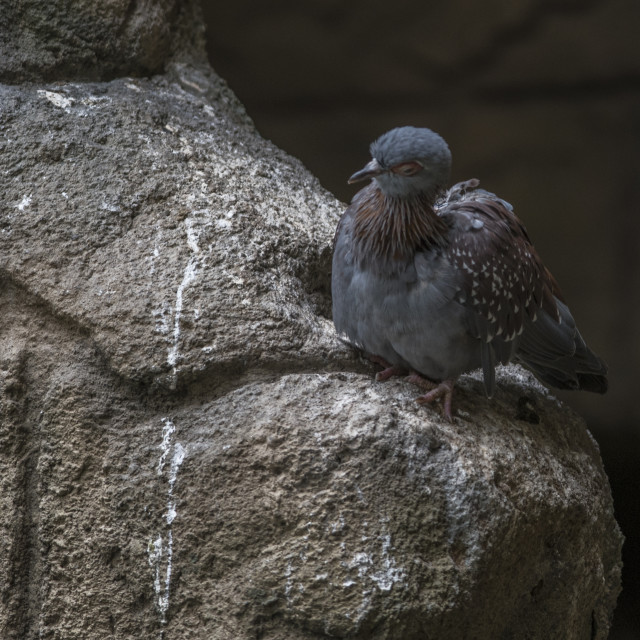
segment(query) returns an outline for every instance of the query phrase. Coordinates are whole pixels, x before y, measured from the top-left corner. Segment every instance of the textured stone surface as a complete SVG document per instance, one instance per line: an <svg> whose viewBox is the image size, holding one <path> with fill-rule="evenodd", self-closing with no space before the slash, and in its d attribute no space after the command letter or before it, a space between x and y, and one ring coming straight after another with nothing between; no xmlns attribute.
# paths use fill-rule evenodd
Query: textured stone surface
<svg viewBox="0 0 640 640"><path fill-rule="evenodd" d="M90 332L116 372L128 378L175 386L180 377L192 377L196 371L225 367L234 372L252 366L283 366L286 361L328 357L337 344L330 322L326 287L331 256L329 242L340 207L295 160L256 137L244 112L221 82L192 71L182 86L168 82L124 79L101 85L89 84L23 89L5 87L0 98L5 106L3 139L0 144L6 180L0 236L0 268L52 307L51 311L68 316ZM220 104L231 103L226 112L215 111L202 96L208 91Z"/></svg>
<svg viewBox="0 0 640 640"><path fill-rule="evenodd" d="M378 385L362 374L310 372L245 384L215 400L212 390L181 397L143 394L120 382L91 341L30 295L4 282L0 365L2 464L2 635L6 638L102 638L159 637L186 638L306 638L329 637L382 638L465 637L604 638L619 582L619 537L597 448L579 420L515 370L500 378L500 391L493 403L481 398L481 381L468 378L459 394L461 417L451 426L414 403L415 391L400 380ZM528 421L514 419L519 398L529 399Z"/></svg>
<svg viewBox="0 0 640 640"><path fill-rule="evenodd" d="M175 424L190 423L181 436L190 454L180 470L180 494L188 511L197 504L197 523L176 520L176 538L191 534L201 542L197 554L175 550L183 568L175 604L206 599L219 617L208 628L213 635L222 621L242 620L247 638L259 627L266 638L323 636L371 638L489 638L504 637L575 638L606 637L608 603L616 591L602 586L616 583L618 570L615 528L607 503L606 483L595 447L577 417L533 391L541 423L534 425L510 418L514 396L533 394L530 380L525 388L506 377L511 393L502 392L497 400L498 413L476 397L479 385L471 385L462 402L468 417L454 426L431 420L414 402L414 392L403 384L377 385L357 374L286 376L274 383L250 385L204 407L198 421L175 416ZM187 623L175 620L176 630Z"/></svg>
<svg viewBox="0 0 640 640"><path fill-rule="evenodd" d="M370 369L338 341L331 326L328 292L331 238L341 206L299 163L260 138L234 96L208 68L172 63L164 76L97 83L0 86L0 507L0 637L9 639L260 638L271 640L323 638L605 638L619 585L621 539L597 448L581 421L516 368L502 372L497 397L488 402L474 375L461 381L456 424L444 424L436 411L415 404L416 390L401 380L375 384Z"/></svg>
<svg viewBox="0 0 640 640"><path fill-rule="evenodd" d="M197 55L202 49L204 32L198 2L194 0L106 0L102 2L89 2L77 0L54 0L43 2L36 0L2 1L0 15L0 81L12 82L65 79L104 79L127 74L139 75L162 72L167 62L176 56Z"/></svg>

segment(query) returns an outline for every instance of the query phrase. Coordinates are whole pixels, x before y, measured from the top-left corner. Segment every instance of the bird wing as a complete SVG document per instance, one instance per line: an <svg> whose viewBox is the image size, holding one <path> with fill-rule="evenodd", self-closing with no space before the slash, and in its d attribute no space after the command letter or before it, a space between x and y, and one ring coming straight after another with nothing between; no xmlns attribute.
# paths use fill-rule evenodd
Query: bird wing
<svg viewBox="0 0 640 640"><path fill-rule="evenodd" d="M505 363L512 358L515 347L514 340L523 332L526 324L535 321L541 309L555 322L561 322L556 299L563 299L556 281L543 264L530 241L524 226L513 212L510 204L491 193L478 188L478 180L471 180L452 187L436 205L437 214L448 219L451 226L448 245L444 250L447 258L456 268L459 275L459 286L454 298L468 310L467 321L469 332L482 341L482 361L487 391L491 396L495 383L494 371L495 359Z"/></svg>

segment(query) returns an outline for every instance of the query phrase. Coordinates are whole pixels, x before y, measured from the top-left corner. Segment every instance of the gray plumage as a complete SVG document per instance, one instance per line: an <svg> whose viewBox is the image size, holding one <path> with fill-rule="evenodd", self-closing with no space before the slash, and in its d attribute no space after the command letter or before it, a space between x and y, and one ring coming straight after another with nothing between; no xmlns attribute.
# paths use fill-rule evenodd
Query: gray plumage
<svg viewBox="0 0 640 640"><path fill-rule="evenodd" d="M378 378L409 372L413 381L431 390L418 400L427 403L444 396L445 415L450 418L453 383L460 374L482 367L487 396L495 390L495 364L516 361L529 368L543 383L563 389L583 389L603 393L607 390L606 365L586 346L552 275L543 265L510 204L479 187L475 179L444 189L450 175L451 155L444 139L428 129L401 127L383 135L371 145L372 161L350 178L350 183L372 178L371 183L358 192L340 220L335 236L332 279L333 317L337 332L386 368Z"/></svg>

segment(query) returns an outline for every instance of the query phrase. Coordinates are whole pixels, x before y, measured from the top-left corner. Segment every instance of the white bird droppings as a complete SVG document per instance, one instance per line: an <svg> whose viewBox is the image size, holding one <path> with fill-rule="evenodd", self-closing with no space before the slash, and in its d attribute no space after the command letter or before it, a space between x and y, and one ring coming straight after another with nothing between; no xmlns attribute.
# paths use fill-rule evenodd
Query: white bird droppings
<svg viewBox="0 0 640 640"><path fill-rule="evenodd" d="M54 92L45 90L38 90L38 93L42 95L50 102L56 106L63 109L67 110L73 103L73 99L67 97L59 93Z"/></svg>
<svg viewBox="0 0 640 640"><path fill-rule="evenodd" d="M30 205L32 200L32 196L30 195L25 195L20 202L16 206L16 208L20 211L24 211L24 209Z"/></svg>
<svg viewBox="0 0 640 640"><path fill-rule="evenodd" d="M168 488L166 513L164 518L166 523L166 542L163 533L158 534L148 545L148 562L154 573L154 580L153 585L156 598L156 604L160 613L162 625L166 624L166 615L169 608L173 545L172 524L177 516L176 504L173 495L179 469L183 462L187 451L180 442L174 442L173 438L176 429L174 423L169 418L163 418L162 441L159 446L161 454L155 471L159 477L164 474L168 459L170 459L168 478L169 487Z"/></svg>

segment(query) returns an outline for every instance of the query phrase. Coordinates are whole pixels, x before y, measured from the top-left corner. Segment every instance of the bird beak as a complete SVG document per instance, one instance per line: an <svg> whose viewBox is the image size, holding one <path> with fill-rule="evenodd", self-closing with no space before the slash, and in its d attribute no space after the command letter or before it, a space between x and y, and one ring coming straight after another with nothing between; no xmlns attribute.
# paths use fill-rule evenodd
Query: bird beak
<svg viewBox="0 0 640 640"><path fill-rule="evenodd" d="M386 170L380 165L376 159L372 159L364 168L358 171L351 176L348 181L348 184L352 184L379 175Z"/></svg>

